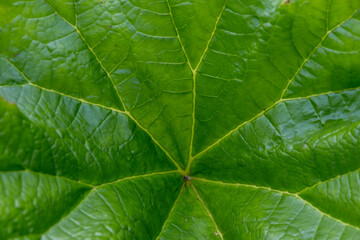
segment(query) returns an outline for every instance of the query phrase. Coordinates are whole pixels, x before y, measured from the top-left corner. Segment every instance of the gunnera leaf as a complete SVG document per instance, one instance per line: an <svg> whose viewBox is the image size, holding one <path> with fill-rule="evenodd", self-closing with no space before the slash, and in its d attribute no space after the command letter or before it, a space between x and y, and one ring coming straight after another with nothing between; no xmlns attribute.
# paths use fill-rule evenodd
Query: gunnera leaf
<svg viewBox="0 0 360 240"><path fill-rule="evenodd" d="M352 0L60 0L0 0L0 239L226 239L360 239L360 0Z"/></svg>

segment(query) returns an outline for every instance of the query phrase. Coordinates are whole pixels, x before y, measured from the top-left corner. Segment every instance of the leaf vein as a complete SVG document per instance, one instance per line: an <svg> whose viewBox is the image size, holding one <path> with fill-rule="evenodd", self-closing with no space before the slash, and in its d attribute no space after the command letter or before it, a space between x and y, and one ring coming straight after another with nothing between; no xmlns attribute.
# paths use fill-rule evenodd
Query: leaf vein
<svg viewBox="0 0 360 240"><path fill-rule="evenodd" d="M360 227L344 222L343 221L328 214L322 211L306 200L301 197L296 193L292 193L263 186L252 185L248 184L236 183L228 183L220 181L214 180L204 179L206 178L191 177L195 181L199 181L211 183L216 184L232 186L239 186L246 187L250 188L261 189L282 194L295 197L321 214L330 218L346 226L348 226L360 231Z"/></svg>
<svg viewBox="0 0 360 240"><path fill-rule="evenodd" d="M320 93L302 97L290 98L284 98L277 101L271 105L265 110L259 113L250 119L242 123L232 130L230 131L222 137L217 140L217 141L210 145L200 152L193 156L193 159L197 158L212 148L232 134L237 131L242 127L247 124L250 123L259 117L263 115L268 111L272 109L278 104L282 102L295 101L293 100L307 99L318 96L332 94L341 93L347 91L354 91L360 89L360 87L354 87L356 88L341 89L343 90L324 92L326 93Z"/></svg>
<svg viewBox="0 0 360 240"><path fill-rule="evenodd" d="M195 69L192 69L193 73L193 103L192 120L192 124L191 137L189 151L189 158L187 166L185 171L188 176L189 174L191 165L194 158L192 156L193 148L193 144L195 128L195 121L196 101L196 79L198 70L203 60L203 59L209 48L209 46L214 36L220 19L225 9L228 0L225 0L223 7L220 12L219 16L218 16L214 26L214 28L209 39L202 55L199 60L198 64L196 65Z"/></svg>
<svg viewBox="0 0 360 240"><path fill-rule="evenodd" d="M164 223L161 230L155 240L158 240L164 230L167 223L178 202L180 199L185 187L184 183L180 191L178 196L174 202L174 203L168 215L168 216L164 222Z"/></svg>
<svg viewBox="0 0 360 240"><path fill-rule="evenodd" d="M322 44L329 34L346 22L351 19L354 15L359 9L357 9L347 18L343 21L335 26L329 30L327 28L328 28L327 24L326 26L327 31L320 41L319 42L315 47L311 53L305 58L300 66L289 81L288 82L281 95L280 99L282 99L285 93L295 78L303 68L304 66L307 62L313 55ZM328 21L327 18L328 18L328 14L327 13L326 20L327 21ZM328 10L326 11L328 12Z"/></svg>
<svg viewBox="0 0 360 240"><path fill-rule="evenodd" d="M48 89L31 82L29 78L16 66L8 59L6 59L24 78L28 83L29 84L13 85L9 85L12 86L25 86L29 85L40 89L44 91L46 91L58 94L62 96L70 98L87 104L96 106L127 115L131 120L135 122L138 127L148 134L148 135L156 145L158 145L161 150L165 153L175 166L178 168L179 172L183 173L184 172L178 164L174 159L157 140L153 137L151 133L140 124L128 111L124 111L117 109L92 102L87 101L81 98L78 98L59 92L52 89ZM2 87L4 86L0 86L0 88Z"/></svg>
<svg viewBox="0 0 360 240"><path fill-rule="evenodd" d="M199 200L208 214L210 218L215 226L217 232L222 240L224 240L223 235L220 231L210 211L197 191L194 185L192 183L191 186Z"/></svg>
<svg viewBox="0 0 360 240"><path fill-rule="evenodd" d="M327 183L338 178L340 178L347 175L358 172L360 171L360 168L353 170L346 173L341 174L325 180L321 181L318 182L310 186L303 189L296 193L297 194L299 195L300 194L312 188L314 188L321 184L326 183Z"/></svg>

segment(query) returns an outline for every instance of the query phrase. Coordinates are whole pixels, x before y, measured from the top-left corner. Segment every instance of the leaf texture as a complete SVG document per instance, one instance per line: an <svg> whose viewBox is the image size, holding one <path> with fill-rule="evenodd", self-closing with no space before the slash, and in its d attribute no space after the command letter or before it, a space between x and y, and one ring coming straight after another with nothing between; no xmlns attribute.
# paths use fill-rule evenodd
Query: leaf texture
<svg viewBox="0 0 360 240"><path fill-rule="evenodd" d="M190 0L25 0L21 1L1 0L0 8L0 239L227 239L360 239L360 10L360 2L356 0Z"/></svg>

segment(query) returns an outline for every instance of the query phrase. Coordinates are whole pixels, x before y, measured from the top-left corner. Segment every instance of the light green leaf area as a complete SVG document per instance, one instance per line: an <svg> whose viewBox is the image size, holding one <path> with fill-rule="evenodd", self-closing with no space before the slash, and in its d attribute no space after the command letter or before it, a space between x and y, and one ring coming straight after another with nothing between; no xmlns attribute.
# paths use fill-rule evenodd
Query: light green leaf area
<svg viewBox="0 0 360 240"><path fill-rule="evenodd" d="M360 0L138 0L1 0L0 5L0 239L38 240L43 239L245 239L360 239Z"/></svg>

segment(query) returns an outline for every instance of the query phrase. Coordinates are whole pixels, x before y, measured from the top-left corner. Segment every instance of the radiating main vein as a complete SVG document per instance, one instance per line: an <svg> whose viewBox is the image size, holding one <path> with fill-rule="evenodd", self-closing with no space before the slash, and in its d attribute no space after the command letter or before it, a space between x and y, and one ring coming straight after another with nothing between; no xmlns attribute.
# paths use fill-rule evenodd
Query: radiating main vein
<svg viewBox="0 0 360 240"><path fill-rule="evenodd" d="M156 139L154 139L150 133L144 128L133 118L129 112L124 111L110 107L95 103L87 101L84 99L78 98L59 92L52 89L48 89L38 85L30 81L30 80L19 68L10 61L6 59L23 77L28 83L28 85L38 88L44 91L52 92L60 95L64 97L66 97L88 104L103 108L123 114L127 115L130 119L136 123L138 127L139 127L148 134L152 141L160 147L173 163L177 168L180 173L183 174L184 172L177 163L165 149L158 143ZM18 85L12 85L15 86L20 86ZM25 85L20 85L23 86Z"/></svg>
<svg viewBox="0 0 360 240"><path fill-rule="evenodd" d="M177 27L175 23L174 17L172 12L171 7L168 0L166 0L167 6L169 10L170 18L171 16L172 23L176 32L177 38L181 47L182 50L185 56L187 63L188 66L192 72L193 86L193 91L192 89L193 95L193 104L192 109L193 107L192 114L192 127L190 141L189 153L188 166L187 164L186 169L188 168L191 157L192 151L192 146L194 134L195 116L195 101L196 91L195 86L196 70L192 68L189 58L183 44ZM185 174L187 174L186 171L188 170L185 170Z"/></svg>
<svg viewBox="0 0 360 240"><path fill-rule="evenodd" d="M198 63L195 68L196 69L192 69L193 73L193 110L192 117L193 115L192 127L192 131L190 145L189 158L187 166L185 171L187 175L189 175L191 166L193 159L193 154L192 156L193 150L193 143L195 127L195 121L196 91L196 78L199 67L201 64L205 55L209 48L209 46L214 36L220 19L225 9L228 0L225 0L224 4L221 10L219 15L216 20L213 30L207 43L203 53L200 58Z"/></svg>
<svg viewBox="0 0 360 240"><path fill-rule="evenodd" d="M336 29L338 28L353 17L359 10L360 9L356 9L349 17L344 20L327 31L325 34L311 52L303 61L297 70L294 74L289 80L281 95L279 100L278 100L272 104L264 111L259 112L258 114L254 116L250 119L242 123L233 129L231 130L212 144L207 147L200 152L193 156L192 159L194 159L206 152L215 146L233 133L237 131L242 127L247 124L250 123L257 118L261 116L274 107L279 103L290 99L283 98L286 91L290 85L292 81L293 81L305 64L312 56L321 45L328 35ZM340 91L345 91L346 89L342 90ZM323 94L328 94L326 93L320 93ZM354 88L352 89L356 89L358 88Z"/></svg>
<svg viewBox="0 0 360 240"><path fill-rule="evenodd" d="M222 185L226 186L230 186L239 187L239 186L244 187L258 189L266 190L272 192L281 194L294 197L298 199L304 203L304 204L309 206L319 213L332 219L338 222L347 226L349 226L359 231L360 231L360 227L350 224L332 216L321 210L300 196L296 193L292 193L285 191L274 189L269 187L253 185L240 183L230 183L207 179L203 178L193 177L193 181L198 181L205 182Z"/></svg>
<svg viewBox="0 0 360 240"><path fill-rule="evenodd" d="M104 70L111 82L122 104L124 109L124 113L130 117L139 127L147 133L150 137L164 152L178 169L180 173L181 172L184 172L183 171L176 161L174 159L166 149L155 139L153 135L138 122L127 109L125 104L110 74L103 65L102 63L97 56L94 51L90 46L82 35L82 34L76 25L74 25L64 18L59 12L54 9L52 5L45 0L44 0L53 11L66 22L73 27L80 37L84 42L88 48L92 53L100 65L103 70ZM76 24L77 24L76 3L74 0L75 16Z"/></svg>

